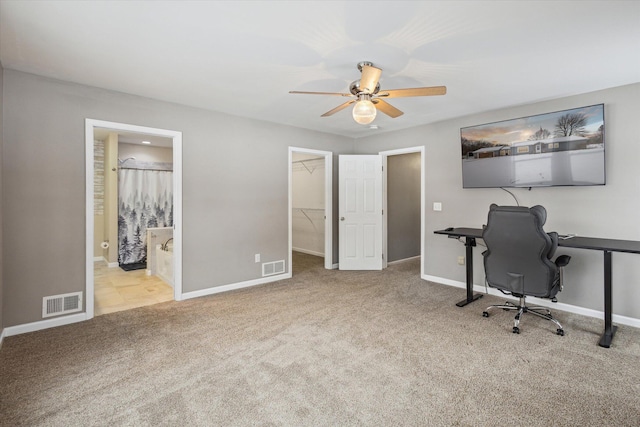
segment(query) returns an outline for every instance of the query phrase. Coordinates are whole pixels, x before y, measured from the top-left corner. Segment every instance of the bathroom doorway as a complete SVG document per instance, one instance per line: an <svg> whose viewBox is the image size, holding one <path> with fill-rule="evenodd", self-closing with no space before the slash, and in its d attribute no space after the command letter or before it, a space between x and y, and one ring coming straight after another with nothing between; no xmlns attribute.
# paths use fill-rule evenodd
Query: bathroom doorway
<svg viewBox="0 0 640 427"><path fill-rule="evenodd" d="M170 300L180 300L182 292L181 273L181 179L181 132L86 119L87 181L87 268L86 302L87 318L102 314Z"/></svg>

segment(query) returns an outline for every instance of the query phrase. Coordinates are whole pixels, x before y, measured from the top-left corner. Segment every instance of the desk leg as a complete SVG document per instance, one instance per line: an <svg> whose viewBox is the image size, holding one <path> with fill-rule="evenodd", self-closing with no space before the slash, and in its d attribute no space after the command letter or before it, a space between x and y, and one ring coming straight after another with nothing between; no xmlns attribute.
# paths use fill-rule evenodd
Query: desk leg
<svg viewBox="0 0 640 427"><path fill-rule="evenodd" d="M611 251L605 250L604 253L604 317L605 325L604 332L599 342L599 346L609 348L617 329L617 326L612 325L612 256Z"/></svg>
<svg viewBox="0 0 640 427"><path fill-rule="evenodd" d="M463 307L468 304L482 297L484 295L480 294L473 295L473 260L472 256L473 248L476 244L475 238L470 237L466 237L465 243L466 251L466 299L456 303L456 306Z"/></svg>

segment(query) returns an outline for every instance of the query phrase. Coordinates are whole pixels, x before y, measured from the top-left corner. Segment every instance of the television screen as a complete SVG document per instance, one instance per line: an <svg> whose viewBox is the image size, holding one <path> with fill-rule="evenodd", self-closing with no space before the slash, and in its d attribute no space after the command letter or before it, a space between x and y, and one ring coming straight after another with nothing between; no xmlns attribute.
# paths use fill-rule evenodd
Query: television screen
<svg viewBox="0 0 640 427"><path fill-rule="evenodd" d="M461 129L463 188L527 187L605 185L605 175L604 104L589 106L469 127Z"/></svg>

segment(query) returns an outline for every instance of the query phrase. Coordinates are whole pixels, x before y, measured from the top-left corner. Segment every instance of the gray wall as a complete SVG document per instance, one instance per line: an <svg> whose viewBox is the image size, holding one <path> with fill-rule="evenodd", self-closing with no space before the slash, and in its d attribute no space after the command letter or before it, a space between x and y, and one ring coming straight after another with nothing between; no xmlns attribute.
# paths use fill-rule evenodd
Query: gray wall
<svg viewBox="0 0 640 427"><path fill-rule="evenodd" d="M462 189L459 128L474 125L601 103L605 104L606 171L607 185L594 187L562 187L512 190L522 205L529 206L540 204L547 208L548 214L546 229L586 236L634 240L640 240L640 183L637 121L640 116L640 83L606 90L469 116L392 133L373 136L354 144L354 149L363 154L405 147L425 145L426 163L426 219L424 268L427 275L461 282L465 281L465 266L457 266L457 257L464 254L464 245L440 235L434 235L432 231L452 226L480 227L485 222L490 203L507 204L516 203L508 193L499 189ZM558 296L561 302L601 311L603 310L603 254L596 251L560 248L559 252L572 255L571 263L566 270L564 291ZM640 274L640 259L638 255L615 253L613 257L613 310L615 314L640 318L640 287L636 285ZM481 286L484 280L480 246L474 250L474 281ZM444 210L437 212L432 210L433 202L442 202Z"/></svg>
<svg viewBox="0 0 640 427"><path fill-rule="evenodd" d="M5 306L4 327L41 320L42 297L85 290L85 158L84 125L87 118L183 131L183 290L187 292L260 278L260 264L254 263L254 253L261 253L263 262L288 259L288 146L334 151L337 155L351 149L352 139L231 116L80 85L61 82L12 70L4 70L4 157L3 161L5 246L4 261L4 298L12 303ZM337 216L337 190L334 196Z"/></svg>
<svg viewBox="0 0 640 427"><path fill-rule="evenodd" d="M391 262L413 257L420 255L421 198L420 191L421 167L420 163L421 157L420 153L408 153L399 155L395 155L387 157L387 260Z"/></svg>
<svg viewBox="0 0 640 427"><path fill-rule="evenodd" d="M513 204L512 196L499 189L462 190L459 138L460 127L600 103L605 103L607 158L607 185L598 187L521 189L513 190L522 205L544 204L549 213L547 229L587 236L640 240L640 227L637 220L640 209L640 180L635 122L640 115L640 84L479 114L397 132L357 140L237 117L85 86L61 82L11 70L4 70L2 97L2 237L2 327L7 327L41 320L42 296L85 290L85 183L84 120L89 118L182 131L184 167L183 186L183 224L184 236L183 287L186 292L259 278L261 269L252 256L261 252L263 261L287 259L287 201L288 146L334 151L334 166L340 153L368 153L424 145L426 154L426 219L424 268L426 275L463 282L465 269L455 262L464 252L463 245L432 232L450 225L477 227L485 223L489 203ZM594 251L561 249L573 256L560 301L602 311L602 254ZM640 287L636 286L640 271L637 255L613 254L614 313L640 319ZM479 248L474 251L475 283L484 282ZM337 220L337 166L334 169L334 216ZM337 224L335 220L333 262L337 262ZM435 200L444 203L442 212L434 212L430 208Z"/></svg>

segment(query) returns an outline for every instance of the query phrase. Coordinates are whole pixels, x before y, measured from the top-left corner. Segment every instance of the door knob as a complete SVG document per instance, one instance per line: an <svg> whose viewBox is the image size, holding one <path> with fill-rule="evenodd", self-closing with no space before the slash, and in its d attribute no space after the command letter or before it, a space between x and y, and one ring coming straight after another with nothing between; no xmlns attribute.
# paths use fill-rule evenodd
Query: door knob
<svg viewBox="0 0 640 427"><path fill-rule="evenodd" d="M346 219L343 217L341 217L340 220L343 221Z"/></svg>

